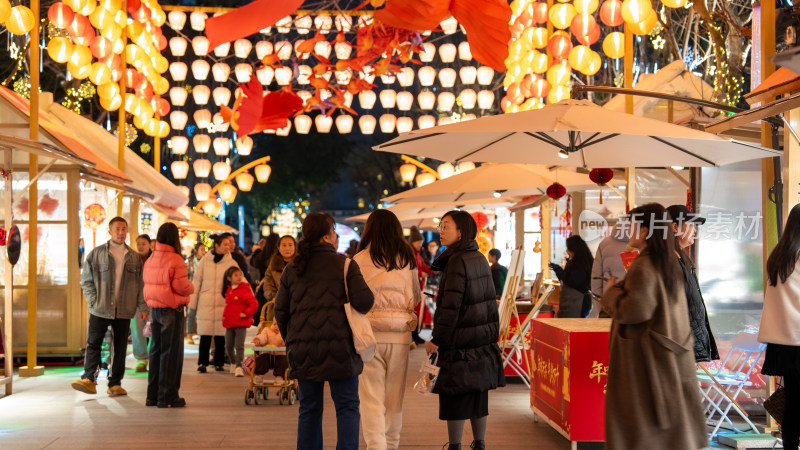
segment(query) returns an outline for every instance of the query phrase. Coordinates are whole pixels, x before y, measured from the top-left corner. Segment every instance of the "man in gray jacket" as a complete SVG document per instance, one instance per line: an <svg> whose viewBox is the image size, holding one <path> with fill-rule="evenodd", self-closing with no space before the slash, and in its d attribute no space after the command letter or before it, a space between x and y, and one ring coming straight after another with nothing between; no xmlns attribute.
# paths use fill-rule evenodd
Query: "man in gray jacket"
<svg viewBox="0 0 800 450"><path fill-rule="evenodd" d="M608 280L612 277L616 277L618 281L624 280L626 273L620 254L627 250L630 236L629 228L630 224L630 219L626 217L620 219L615 226L610 235L603 239L598 246L592 268L591 290L598 298L602 296L606 289ZM589 317L609 317L601 308L599 301L593 299L593 308Z"/></svg>
<svg viewBox="0 0 800 450"><path fill-rule="evenodd" d="M90 314L88 328L84 367L84 372L79 380L72 381L72 387L81 392L96 394L96 377L100 367L100 354L103 338L110 325L113 333L113 359L109 377L107 393L113 396L128 394L121 386L121 381L124 375L127 343L131 320L138 312L143 321L147 319L147 307L143 295L143 264L139 254L124 243L128 232L127 223L122 217L114 217L109 223L110 241L95 248L88 255L82 269L81 278L81 285Z"/></svg>

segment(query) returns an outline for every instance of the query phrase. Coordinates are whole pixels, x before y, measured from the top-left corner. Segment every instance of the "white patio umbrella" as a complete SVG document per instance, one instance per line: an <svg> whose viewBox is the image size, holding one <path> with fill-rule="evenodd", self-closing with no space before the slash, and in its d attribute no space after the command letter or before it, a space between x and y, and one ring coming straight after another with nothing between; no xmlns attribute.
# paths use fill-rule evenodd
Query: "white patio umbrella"
<svg viewBox="0 0 800 450"><path fill-rule="evenodd" d="M660 121L607 110L588 101L567 100L536 110L484 117L474 120L414 131L402 135L386 143L372 147L376 150L429 157L439 160L508 163L523 163L594 168L613 167L718 166L753 159L780 156L782 152L734 140L728 140L712 134Z"/></svg>
<svg viewBox="0 0 800 450"><path fill-rule="evenodd" d="M382 199L388 203L397 203L401 205L406 202L433 202L452 205L466 204L477 199L489 199L493 197L520 197L529 195L544 194L548 186L556 182L565 186L569 192L598 187L589 178L588 174L578 173L573 169L559 168L528 164L484 164L478 168ZM612 180L611 182L623 183L623 180Z"/></svg>

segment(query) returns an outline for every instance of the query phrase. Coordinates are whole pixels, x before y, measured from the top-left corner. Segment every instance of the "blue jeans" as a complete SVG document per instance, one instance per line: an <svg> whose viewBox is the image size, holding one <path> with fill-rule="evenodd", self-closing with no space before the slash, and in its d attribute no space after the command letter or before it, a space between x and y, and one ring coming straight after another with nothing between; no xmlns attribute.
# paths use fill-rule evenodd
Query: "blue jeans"
<svg viewBox="0 0 800 450"><path fill-rule="evenodd" d="M143 335L144 328L146 324L147 320L142 320L137 312L135 318L131 319L131 338L134 358L138 361L148 361L148 338Z"/></svg>
<svg viewBox="0 0 800 450"><path fill-rule="evenodd" d="M179 398L179 393L184 353L184 320L183 309L161 308L152 308L151 325L152 335L150 347L150 368L148 376L147 399L161 403L170 403Z"/></svg>
<svg viewBox="0 0 800 450"><path fill-rule="evenodd" d="M337 450L357 450L359 445L359 425L360 421L358 387L358 376L349 379L328 381L336 411L337 423ZM324 382L305 380L298 380L299 386L299 412L297 450L321 450L323 446L322 424L324 389Z"/></svg>

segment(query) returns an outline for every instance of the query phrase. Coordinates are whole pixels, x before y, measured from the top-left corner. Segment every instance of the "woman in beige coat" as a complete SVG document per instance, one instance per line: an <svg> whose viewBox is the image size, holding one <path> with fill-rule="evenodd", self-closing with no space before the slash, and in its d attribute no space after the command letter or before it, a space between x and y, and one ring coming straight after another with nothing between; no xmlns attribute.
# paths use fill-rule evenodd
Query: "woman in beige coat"
<svg viewBox="0 0 800 450"><path fill-rule="evenodd" d="M706 432L695 370L693 333L689 324L683 277L675 252L675 237L668 225L671 221L662 205L652 203L631 210L631 245L641 252L629 268L624 282L619 284L612 278L600 302L613 319L610 335L610 354L606 400L606 448L610 450L629 449L698 449L706 446Z"/></svg>

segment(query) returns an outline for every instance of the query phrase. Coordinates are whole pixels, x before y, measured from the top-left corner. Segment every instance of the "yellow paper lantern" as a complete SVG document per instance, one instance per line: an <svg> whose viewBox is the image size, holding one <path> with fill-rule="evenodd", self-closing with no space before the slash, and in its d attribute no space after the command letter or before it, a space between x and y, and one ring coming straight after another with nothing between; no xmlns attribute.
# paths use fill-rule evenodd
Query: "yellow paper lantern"
<svg viewBox="0 0 800 450"><path fill-rule="evenodd" d="M99 86L111 81L111 70L105 63L99 62L94 62L91 67L90 81Z"/></svg>
<svg viewBox="0 0 800 450"><path fill-rule="evenodd" d="M165 95L169 90L169 83L167 79L163 77L159 77L153 84L154 93L157 95Z"/></svg>
<svg viewBox="0 0 800 450"><path fill-rule="evenodd" d="M255 180L253 176L247 172L242 172L235 177L238 186L241 191L251 191L252 187ZM317 117L322 117L321 115Z"/></svg>
<svg viewBox="0 0 800 450"><path fill-rule="evenodd" d="M589 63L591 59L592 50L587 46L579 45L574 47L570 52L568 58L569 65L576 70L583 71Z"/></svg>
<svg viewBox="0 0 800 450"><path fill-rule="evenodd" d="M527 29L523 35L523 37L529 41L531 48L539 49L543 48L547 45L549 36L546 28L540 27L533 27Z"/></svg>
<svg viewBox="0 0 800 450"><path fill-rule="evenodd" d="M119 85L116 83L110 82L101 85L97 87L97 92L98 96L102 99L104 98L108 99L119 96L120 92Z"/></svg>
<svg viewBox="0 0 800 450"><path fill-rule="evenodd" d="M568 63L562 62L553 65L548 69L546 77L548 82L551 86L561 85L565 85L569 82L571 74L571 69Z"/></svg>
<svg viewBox="0 0 800 450"><path fill-rule="evenodd" d="M611 32L604 38L602 46L604 53L610 58L616 59L624 56L624 33L620 32Z"/></svg>
<svg viewBox="0 0 800 450"><path fill-rule="evenodd" d="M87 17L91 15L97 7L97 2L94 0L88 0L84 1L77 1L80 5L80 9L73 9L74 11L79 13Z"/></svg>
<svg viewBox="0 0 800 450"><path fill-rule="evenodd" d="M151 59L152 64L155 69L157 73L162 74L168 70L169 66L169 62L166 58L159 54Z"/></svg>
<svg viewBox="0 0 800 450"><path fill-rule="evenodd" d="M36 18L30 8L22 5L11 7L10 13L5 22L6 27L9 33L16 35L24 35L31 31L36 22Z"/></svg>
<svg viewBox="0 0 800 450"><path fill-rule="evenodd" d="M238 191L235 186L230 183L224 183L219 187L218 191L221 199L228 203L232 203L235 199Z"/></svg>
<svg viewBox="0 0 800 450"><path fill-rule="evenodd" d="M258 182L263 183L267 182L271 173L271 167L266 164L258 164L254 169L255 174Z"/></svg>
<svg viewBox="0 0 800 450"><path fill-rule="evenodd" d="M91 65L80 65L82 66L74 65L71 61L67 63L67 69L74 78L79 79L83 79L88 78L91 73Z"/></svg>
<svg viewBox="0 0 800 450"><path fill-rule="evenodd" d="M100 30L100 34L107 39L112 42L113 42L121 38L122 32L122 27L115 23L110 23L107 27Z"/></svg>
<svg viewBox="0 0 800 450"><path fill-rule="evenodd" d="M599 5L599 0L575 0L574 5L576 12L580 14L593 14L597 9Z"/></svg>
<svg viewBox="0 0 800 450"><path fill-rule="evenodd" d="M122 101L121 102L121 98L118 94L117 96L111 97L106 98L100 97L100 103L103 108L108 111L114 111L118 109L121 105Z"/></svg>
<svg viewBox="0 0 800 450"><path fill-rule="evenodd" d="M0 23L4 23L9 16L11 11L11 6L8 0L0 0Z"/></svg>
<svg viewBox="0 0 800 450"><path fill-rule="evenodd" d="M69 61L72 65L78 67L89 66L92 58L91 50L86 46L74 45L72 55L70 56Z"/></svg>
<svg viewBox="0 0 800 450"><path fill-rule="evenodd" d="M546 72L548 68L548 61L546 53L536 52L532 59L529 67L531 72L538 74L541 74Z"/></svg>
<svg viewBox="0 0 800 450"><path fill-rule="evenodd" d="M671 8L679 8L684 6L687 2L687 0L662 0L661 3L665 6Z"/></svg>
<svg viewBox="0 0 800 450"><path fill-rule="evenodd" d="M657 23L657 14L651 10L651 14L647 18L641 22L637 23L631 23L627 24L630 28L632 33L636 35L646 35L650 33L655 27Z"/></svg>
<svg viewBox="0 0 800 450"><path fill-rule="evenodd" d="M111 12L115 12L121 9L121 1L119 0L102 0L99 2L99 6Z"/></svg>
<svg viewBox="0 0 800 450"><path fill-rule="evenodd" d="M629 24L636 24L644 21L649 15L654 13L650 0L625 0L622 5L621 12L624 21Z"/></svg>
<svg viewBox="0 0 800 450"><path fill-rule="evenodd" d="M576 14L575 7L570 3L561 3L556 5L555 5L550 9L549 16L550 22L557 28L562 30L568 28L570 25L572 20Z"/></svg>
<svg viewBox="0 0 800 450"><path fill-rule="evenodd" d="M93 13L88 17L92 25L97 29L105 29L110 25L114 23L114 13L103 8L96 8Z"/></svg>
<svg viewBox="0 0 800 450"><path fill-rule="evenodd" d="M554 104L566 99L570 99L570 89L566 86L553 86L550 90L547 97L548 104Z"/></svg>
<svg viewBox="0 0 800 450"><path fill-rule="evenodd" d="M584 68L581 73L588 76L596 74L602 66L602 60L598 52L591 51L591 56L590 54L589 62Z"/></svg>
<svg viewBox="0 0 800 450"><path fill-rule="evenodd" d="M146 118L139 116L134 116L133 119L133 123L136 128L141 129L146 131Z"/></svg>
<svg viewBox="0 0 800 450"><path fill-rule="evenodd" d="M73 46L69 39L64 37L55 37L48 42L47 50L50 58L59 63L65 63L69 60L73 53ZM0 0L1 3L6 0ZM0 10L0 15L3 13Z"/></svg>
<svg viewBox="0 0 800 450"><path fill-rule="evenodd" d="M112 49L113 53L118 54L116 55L121 55L125 48L125 46L122 40L120 39L116 39L118 40L113 41Z"/></svg>

